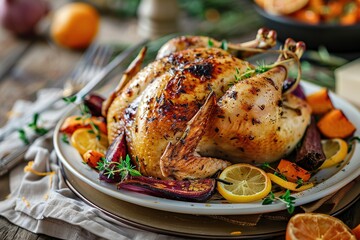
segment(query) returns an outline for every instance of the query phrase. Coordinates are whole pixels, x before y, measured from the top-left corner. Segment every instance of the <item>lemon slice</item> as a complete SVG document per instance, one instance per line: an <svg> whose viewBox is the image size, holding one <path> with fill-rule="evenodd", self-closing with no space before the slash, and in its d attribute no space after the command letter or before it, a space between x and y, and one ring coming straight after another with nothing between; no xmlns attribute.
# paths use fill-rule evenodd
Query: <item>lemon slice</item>
<svg viewBox="0 0 360 240"><path fill-rule="evenodd" d="M298 184L291 182L285 180L280 177L277 176L271 173L267 173L268 176L271 180L272 181L282 187L289 190L298 192L306 190L314 186L314 184L312 183L308 183L301 186L297 188Z"/></svg>
<svg viewBox="0 0 360 240"><path fill-rule="evenodd" d="M323 140L321 141L323 150L326 157L326 159L322 165L321 164L320 169L331 167L335 165L345 159L346 156L348 151L348 146L347 142L342 139L338 138L333 138L335 139L331 139Z"/></svg>
<svg viewBox="0 0 360 240"><path fill-rule="evenodd" d="M84 128L79 128L81 129L78 129L72 134L71 138L71 142L72 146L76 148L79 152L82 155L89 150L94 150L102 153L105 154L108 147L108 143L106 134L99 133L100 138L98 139L96 134L94 134L91 130Z"/></svg>
<svg viewBox="0 0 360 240"><path fill-rule="evenodd" d="M231 202L250 202L259 200L267 196L271 189L271 182L269 178L263 170L257 167L253 166L249 164L240 164L242 163L232 165L223 170L218 178L233 184L226 184L218 181L217 188L220 194L226 199Z"/></svg>

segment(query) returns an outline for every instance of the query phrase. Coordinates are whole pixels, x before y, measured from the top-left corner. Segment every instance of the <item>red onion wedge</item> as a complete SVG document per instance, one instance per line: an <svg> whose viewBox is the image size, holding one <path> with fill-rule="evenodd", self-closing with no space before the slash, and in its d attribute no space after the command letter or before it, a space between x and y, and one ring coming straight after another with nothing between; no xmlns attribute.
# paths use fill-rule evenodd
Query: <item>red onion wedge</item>
<svg viewBox="0 0 360 240"><path fill-rule="evenodd" d="M114 162L117 163L121 160L125 159L127 152L125 136L125 132L123 132L117 136L113 142L109 147L106 153L106 154L105 158L109 168L114 167ZM116 183L120 181L121 181L121 176L118 174L116 174L112 177L111 178L107 176L104 172L105 171L100 171L99 176L100 180L102 180L111 183Z"/></svg>
<svg viewBox="0 0 360 240"><path fill-rule="evenodd" d="M159 180L154 178L141 176L139 177L131 177L125 180L118 184L118 189L123 189L127 190L146 194L159 197L183 201L198 202L206 202L214 193L216 184L216 180L210 178L195 180Z"/></svg>

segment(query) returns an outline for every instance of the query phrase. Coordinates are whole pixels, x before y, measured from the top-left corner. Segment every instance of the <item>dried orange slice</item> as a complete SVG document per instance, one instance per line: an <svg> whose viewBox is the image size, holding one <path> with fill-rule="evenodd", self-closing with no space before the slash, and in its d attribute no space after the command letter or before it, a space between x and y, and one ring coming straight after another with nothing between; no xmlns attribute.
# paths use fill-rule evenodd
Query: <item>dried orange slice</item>
<svg viewBox="0 0 360 240"><path fill-rule="evenodd" d="M331 239L352 240L356 240L355 236L351 232L348 226L340 220L336 218L329 215L317 213L303 213L294 215L289 221L287 225L286 234L286 240L326 240Z"/></svg>
<svg viewBox="0 0 360 240"><path fill-rule="evenodd" d="M250 202L259 200L267 196L271 190L271 182L269 178L263 170L257 167L253 166L249 164L235 164L228 167L223 170L218 178L232 184L226 184L222 182L218 181L217 188L220 194L226 199L231 202Z"/></svg>
<svg viewBox="0 0 360 240"><path fill-rule="evenodd" d="M326 157L326 159L322 165L321 164L320 169L331 167L337 164L343 160L344 160L347 155L348 147L347 142L342 139L338 138L333 138L335 139L331 139L323 140L321 141L323 150Z"/></svg>
<svg viewBox="0 0 360 240"><path fill-rule="evenodd" d="M108 143L106 134L100 133L96 134L92 131L88 129L84 128L79 128L81 129L77 129L72 135L71 138L71 142L72 146L78 150L81 155L83 155L89 150L94 150L101 153L105 154L108 147Z"/></svg>

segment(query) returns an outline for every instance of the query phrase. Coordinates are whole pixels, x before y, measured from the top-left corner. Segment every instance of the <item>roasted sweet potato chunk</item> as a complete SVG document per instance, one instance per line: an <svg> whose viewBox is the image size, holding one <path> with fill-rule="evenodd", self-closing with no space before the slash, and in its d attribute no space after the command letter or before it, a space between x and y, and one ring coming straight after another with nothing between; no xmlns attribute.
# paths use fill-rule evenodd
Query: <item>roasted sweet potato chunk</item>
<svg viewBox="0 0 360 240"><path fill-rule="evenodd" d="M334 107L327 88L322 88L322 89L318 91L307 96L306 100L308 102L312 109L312 113L315 114L319 115L324 114L328 112L333 109L334 109Z"/></svg>
<svg viewBox="0 0 360 240"><path fill-rule="evenodd" d="M341 109L334 109L329 112L325 115L318 121L317 126L322 134L326 137L331 138L345 138L349 137L356 131L356 127L354 125L346 116Z"/></svg>

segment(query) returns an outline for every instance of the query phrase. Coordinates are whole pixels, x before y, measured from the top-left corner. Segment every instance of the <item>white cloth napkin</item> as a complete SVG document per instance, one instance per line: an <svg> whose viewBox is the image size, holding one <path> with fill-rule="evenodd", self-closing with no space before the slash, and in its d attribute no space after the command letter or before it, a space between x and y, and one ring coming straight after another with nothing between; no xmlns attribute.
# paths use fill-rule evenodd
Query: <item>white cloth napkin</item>
<svg viewBox="0 0 360 240"><path fill-rule="evenodd" d="M52 133L50 132L36 140L30 147L25 156L25 161L11 171L9 175L10 193L6 199L0 202L0 215L6 218L11 222L34 233L44 234L62 239L115 239L119 240L126 239L180 239L133 228L114 220L99 210L86 204L73 193L66 185L63 180L59 166L57 164L57 156L53 150L52 141ZM34 108L51 97L56 89L45 89L40 92L38 96L38 100L33 103L20 100L15 104L12 112L23 113L28 109ZM48 127L55 124L64 113L64 103L59 102L52 109L41 114L41 121ZM0 143L0 158L9 152L14 150L23 144L19 138L17 133L10 135L5 141ZM27 164L27 161L33 161L32 169L41 172L55 172L51 175L39 176L31 172L24 172L24 168ZM26 129L27 134L31 134L30 130Z"/></svg>

